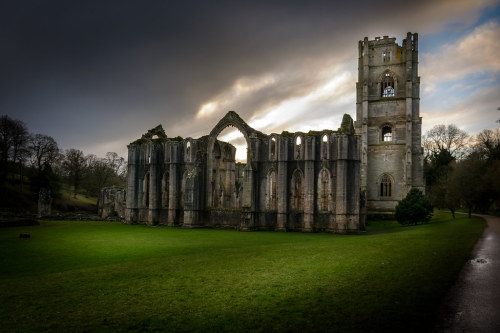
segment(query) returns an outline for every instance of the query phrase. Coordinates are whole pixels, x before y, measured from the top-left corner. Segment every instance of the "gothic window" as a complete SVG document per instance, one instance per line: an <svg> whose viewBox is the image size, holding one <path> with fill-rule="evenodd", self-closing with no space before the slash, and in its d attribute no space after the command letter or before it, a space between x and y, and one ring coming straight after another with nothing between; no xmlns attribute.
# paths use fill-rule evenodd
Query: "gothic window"
<svg viewBox="0 0 500 333"><path fill-rule="evenodd" d="M301 136L297 136L295 142L295 157L296 159L300 159L302 155L302 140Z"/></svg>
<svg viewBox="0 0 500 333"><path fill-rule="evenodd" d="M385 173L382 177L380 184L380 197L391 197L392 195L392 181L390 177L386 174Z"/></svg>
<svg viewBox="0 0 500 333"><path fill-rule="evenodd" d="M392 128L389 126L384 126L382 129L382 141L387 142L389 142L393 140L392 132Z"/></svg>
<svg viewBox="0 0 500 333"><path fill-rule="evenodd" d="M328 157L328 137L325 133L322 137L321 148L321 156L323 159L327 159Z"/></svg>
<svg viewBox="0 0 500 333"><path fill-rule="evenodd" d="M191 158L190 159L191 147L191 143L188 141L186 144L186 161L189 162L190 162Z"/></svg>
<svg viewBox="0 0 500 333"><path fill-rule="evenodd" d="M275 160L276 158L276 144L277 146L276 138L272 137L269 143L270 149L270 158L271 160Z"/></svg>
<svg viewBox="0 0 500 333"><path fill-rule="evenodd" d="M394 83L394 78L389 73L385 73L382 79L381 83L381 87L382 97L393 97L395 96Z"/></svg>
<svg viewBox="0 0 500 333"><path fill-rule="evenodd" d="M391 57L391 52L389 51L384 51L383 54L383 61L385 62L389 62Z"/></svg>

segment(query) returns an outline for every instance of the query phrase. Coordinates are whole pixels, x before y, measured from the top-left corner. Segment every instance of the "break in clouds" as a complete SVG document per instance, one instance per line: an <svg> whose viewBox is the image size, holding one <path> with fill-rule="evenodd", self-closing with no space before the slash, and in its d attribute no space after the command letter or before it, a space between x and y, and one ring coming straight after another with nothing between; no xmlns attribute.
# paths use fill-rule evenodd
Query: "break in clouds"
<svg viewBox="0 0 500 333"><path fill-rule="evenodd" d="M344 112L354 115L357 68L357 41L365 37L389 35L401 42L408 31L420 33L420 49L424 53L426 36L445 32L451 29L465 30L475 25L483 11L496 1L455 1L396 2L389 7L366 1L350 2L339 7L330 1L226 2L185 1L181 2L160 1L144 3L136 2L29 2L4 4L0 14L0 37L4 44L4 51L0 56L0 108L11 117L25 121L31 131L51 135L65 148L74 147L99 156L110 150L126 155L126 144L136 139L149 129L161 123L169 136L198 137L208 133L228 110L234 110L253 127L265 133L329 128L336 129ZM468 33L471 47L498 36L498 22L494 21ZM424 54L420 67L422 86L434 84L440 89L439 80L429 75ZM445 42L425 50L425 54L439 55L447 50ZM421 111L433 116L438 110L431 104L427 110L423 102ZM483 59L483 53L475 60L481 64L494 58ZM451 73L444 66L442 79ZM465 69L457 58L454 63ZM483 70L482 65L470 71Z"/></svg>

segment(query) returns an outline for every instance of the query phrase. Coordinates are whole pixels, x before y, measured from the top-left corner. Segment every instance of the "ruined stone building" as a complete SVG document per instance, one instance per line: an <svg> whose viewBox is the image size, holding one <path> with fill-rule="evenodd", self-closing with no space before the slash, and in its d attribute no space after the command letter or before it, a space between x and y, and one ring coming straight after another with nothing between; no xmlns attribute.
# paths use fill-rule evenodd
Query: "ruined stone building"
<svg viewBox="0 0 500 333"><path fill-rule="evenodd" d="M421 145L421 126L422 120L419 115L420 89L420 79L418 75L418 34L408 33L401 46L396 43L396 39L385 36L374 40L365 39L359 42L358 81L356 85L357 96L356 107L356 132L361 138L361 187L366 196L368 213L392 213L398 201L405 197L408 191L413 187L424 190L423 169L423 151Z"/></svg>
<svg viewBox="0 0 500 333"><path fill-rule="evenodd" d="M423 156L421 144L421 120L419 113L418 35L409 33L400 46L394 38L385 37L360 41L355 124L346 114L338 131L328 130L267 135L250 127L234 112L229 112L208 134L197 139L168 137L161 126L156 127L128 146L128 168L125 215L126 222L189 227L227 227L242 230L273 230L322 231L342 233L364 230L365 203L369 213L392 213L397 202L404 198L411 187L423 189ZM235 147L216 138L229 125L242 132L247 144L247 164L235 162ZM120 196L107 194L102 204L109 203L108 211L115 209L111 200Z"/></svg>
<svg viewBox="0 0 500 333"><path fill-rule="evenodd" d="M168 138L160 125L129 145L125 216L128 223L146 223L150 225L178 225L186 228L207 226L211 227L234 228L239 230L322 231L343 233L356 232L365 227L360 216L360 175L359 140L354 134L353 122L350 116L345 115L340 129L336 131L329 130L266 135L250 127L234 112L230 110L208 135L195 139ZM247 143L247 164L235 162L235 147L230 144L217 140L218 135L228 126L234 127L242 133Z"/></svg>

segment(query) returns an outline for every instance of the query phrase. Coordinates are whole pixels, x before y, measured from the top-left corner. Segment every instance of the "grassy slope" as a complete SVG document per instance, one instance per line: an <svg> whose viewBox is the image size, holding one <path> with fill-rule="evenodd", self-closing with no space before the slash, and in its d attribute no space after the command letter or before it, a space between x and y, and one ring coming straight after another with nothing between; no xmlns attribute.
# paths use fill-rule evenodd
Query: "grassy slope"
<svg viewBox="0 0 500 333"><path fill-rule="evenodd" d="M6 331L80 330L105 331L177 330L258 331L278 330L309 331L339 330L344 331L421 331L429 321L437 304L467 258L484 225L482 220L458 216L456 221L448 222L448 214L438 213L432 224L414 227L374 226L372 232L357 236L263 232L245 233L215 230L185 230L173 228L151 228L100 222L42 222L40 227L12 228L0 230L0 322ZM19 232L31 232L32 239L17 239Z"/></svg>

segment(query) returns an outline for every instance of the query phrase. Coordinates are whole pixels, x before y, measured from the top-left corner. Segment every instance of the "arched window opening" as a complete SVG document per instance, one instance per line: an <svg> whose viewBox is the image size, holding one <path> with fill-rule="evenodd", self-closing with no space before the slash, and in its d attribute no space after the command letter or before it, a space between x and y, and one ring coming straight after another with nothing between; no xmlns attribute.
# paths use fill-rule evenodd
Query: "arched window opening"
<svg viewBox="0 0 500 333"><path fill-rule="evenodd" d="M321 148L321 158L323 159L327 159L328 157L328 137L325 133L322 137Z"/></svg>
<svg viewBox="0 0 500 333"><path fill-rule="evenodd" d="M295 157L296 159L300 159L302 155L302 140L301 136L297 136L295 140Z"/></svg>
<svg viewBox="0 0 500 333"><path fill-rule="evenodd" d="M393 137L392 136L392 128L389 126L384 126L382 129L382 139L384 142L388 142L392 141Z"/></svg>
<svg viewBox="0 0 500 333"><path fill-rule="evenodd" d="M380 184L380 197L391 197L392 195L392 181L390 177L388 175L384 174L382 177Z"/></svg>
<svg viewBox="0 0 500 333"><path fill-rule="evenodd" d="M189 161L191 160L191 155L190 157L191 151L191 143L188 141L186 144L186 161L190 162Z"/></svg>
<svg viewBox="0 0 500 333"><path fill-rule="evenodd" d="M236 208L241 207L244 179L243 172L246 166L247 158L247 143L243 134L236 128L229 126L220 132L214 143L212 166L212 173L210 179L211 183L209 188L211 200L210 203L211 207L232 208Z"/></svg>
<svg viewBox="0 0 500 333"><path fill-rule="evenodd" d="M276 150L277 152L276 145L277 145L276 138L274 137L272 137L269 143L270 147L270 159L273 160L276 158Z"/></svg>
<svg viewBox="0 0 500 333"><path fill-rule="evenodd" d="M382 97L393 97L395 96L394 83L394 79L391 74L387 73L385 73L382 79L381 83Z"/></svg>

